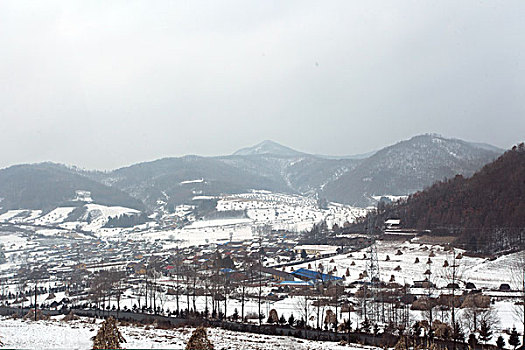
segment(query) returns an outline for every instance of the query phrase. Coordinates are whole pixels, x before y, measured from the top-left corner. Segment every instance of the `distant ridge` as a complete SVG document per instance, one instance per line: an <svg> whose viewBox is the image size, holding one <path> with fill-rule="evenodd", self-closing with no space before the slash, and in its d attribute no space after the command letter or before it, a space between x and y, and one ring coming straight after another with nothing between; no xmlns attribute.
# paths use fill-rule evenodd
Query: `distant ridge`
<svg viewBox="0 0 525 350"><path fill-rule="evenodd" d="M430 185L436 181L452 177L458 174L470 176L482 166L498 157L502 152L493 151L468 142L456 139L449 139L436 134L425 134L416 136L408 140L401 141L391 146L381 149L368 158L361 160L359 166L341 176L335 181L328 183L323 189L323 196L332 200L360 206L372 205L376 203L373 196L392 195L407 195Z"/></svg>
<svg viewBox="0 0 525 350"><path fill-rule="evenodd" d="M115 187L108 186L85 176L73 168L49 162L45 163L16 165L0 170L0 212L12 209L38 209L46 211L62 206L71 206L78 207L84 205L83 201L77 198L79 192L88 193L95 203L111 206L116 205L141 210L146 209L142 201Z"/></svg>
<svg viewBox="0 0 525 350"><path fill-rule="evenodd" d="M90 192L95 203L107 205L123 206L140 210L155 211L162 202L168 209L182 203L194 205L196 199L261 190L316 197L331 201L363 207L377 205L377 198L390 195L399 196L407 195L431 185L437 181L460 174L470 176L484 165L498 157L502 153L497 148L431 134L413 137L369 154L343 157L319 156L298 151L270 140L240 150L231 155L211 157L193 156L175 157L140 163L107 172L86 171L54 164L32 164L0 169L0 212L10 209L24 208L49 210L58 205L68 205L78 189Z"/></svg>
<svg viewBox="0 0 525 350"><path fill-rule="evenodd" d="M270 140L266 140L254 146L243 148L233 153L233 155L238 156L247 156L256 155L269 154L279 156L297 156L306 154L295 150L291 148Z"/></svg>
<svg viewBox="0 0 525 350"><path fill-rule="evenodd" d="M298 151L271 140L266 140L254 146L242 148L231 155L238 156L265 155L271 155L288 157L297 156L309 156L335 160L342 159L350 159L355 160L364 159L369 157L376 153L376 151L374 151L358 154L336 156L332 155L312 154ZM491 147L489 144L487 147Z"/></svg>

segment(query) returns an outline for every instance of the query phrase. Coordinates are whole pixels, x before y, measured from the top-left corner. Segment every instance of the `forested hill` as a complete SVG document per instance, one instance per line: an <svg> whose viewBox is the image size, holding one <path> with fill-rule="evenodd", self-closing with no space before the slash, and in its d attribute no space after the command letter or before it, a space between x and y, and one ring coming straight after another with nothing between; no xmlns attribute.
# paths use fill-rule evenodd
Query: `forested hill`
<svg viewBox="0 0 525 350"><path fill-rule="evenodd" d="M431 229L433 234L457 235L457 243L472 251L492 252L515 248L523 242L522 235L525 239L525 145L522 143L505 153L493 162L486 165L471 177L467 178L458 175L451 179L437 183L426 190L414 193L405 201L394 205L379 206L377 215L373 218L377 226L388 218L400 218L404 228Z"/></svg>

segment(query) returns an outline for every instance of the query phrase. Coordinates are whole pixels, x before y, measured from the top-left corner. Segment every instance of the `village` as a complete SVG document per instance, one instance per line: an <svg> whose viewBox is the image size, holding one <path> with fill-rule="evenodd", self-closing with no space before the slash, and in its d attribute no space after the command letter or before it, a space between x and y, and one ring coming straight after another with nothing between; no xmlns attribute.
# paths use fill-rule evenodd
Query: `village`
<svg viewBox="0 0 525 350"><path fill-rule="evenodd" d="M508 268L520 260L518 254L490 257L471 256L466 252L431 240L425 233L402 229L398 219L385 222L382 236L373 237L365 233L349 233L335 222L330 228L322 221L301 232L276 229L267 223L252 223L250 239L234 239L234 234L226 233L229 238L193 245L181 244L176 240L149 240L125 239L122 234L106 237L85 239L76 235L55 237L4 226L2 254L0 297L2 315L12 314L15 309L23 316L32 309L43 312L122 317L144 319L145 315L177 320L207 320L211 322L229 322L260 327L271 325L292 329L315 330L336 334L413 334L416 323L419 336L452 341L464 341L479 328L479 322L485 322L491 333L508 336L514 331L523 333L523 326L515 316L521 307L513 304L524 296ZM244 224L234 228L246 230Z"/></svg>

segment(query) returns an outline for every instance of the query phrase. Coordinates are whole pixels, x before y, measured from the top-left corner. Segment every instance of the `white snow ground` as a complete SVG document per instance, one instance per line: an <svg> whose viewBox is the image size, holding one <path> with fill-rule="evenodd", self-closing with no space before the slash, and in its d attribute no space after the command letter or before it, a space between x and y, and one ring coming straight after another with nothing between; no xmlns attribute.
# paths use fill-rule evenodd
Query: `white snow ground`
<svg viewBox="0 0 525 350"><path fill-rule="evenodd" d="M92 319L84 318L75 321L65 322L56 317L46 321L32 321L16 320L4 317L0 319L0 336L4 347L16 349L90 349L92 345L91 339L96 333L102 320L97 320L96 324L92 324ZM316 350L362 350L367 349L372 350L378 348L358 345L344 346L331 342L325 342L311 341L282 336L272 336L238 332L229 331L216 328L208 328L208 335L216 349L247 350L277 349ZM119 326L126 342L122 344L125 349L184 349L189 338L194 328L187 327L170 329L158 329L151 326Z"/></svg>

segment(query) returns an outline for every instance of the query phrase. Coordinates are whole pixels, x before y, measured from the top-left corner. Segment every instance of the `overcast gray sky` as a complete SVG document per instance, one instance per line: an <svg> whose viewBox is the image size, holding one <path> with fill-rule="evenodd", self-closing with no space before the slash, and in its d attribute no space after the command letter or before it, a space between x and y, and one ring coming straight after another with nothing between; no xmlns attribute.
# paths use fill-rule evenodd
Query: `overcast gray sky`
<svg viewBox="0 0 525 350"><path fill-rule="evenodd" d="M188 154L221 155L269 138L304 152L338 155L368 152L424 132L436 132L445 136L490 143L505 148L525 139L525 1L369 1L243 1L159 1L13 1L0 1L0 167L26 162L53 161L98 169L107 169L162 157Z"/></svg>

